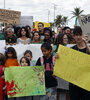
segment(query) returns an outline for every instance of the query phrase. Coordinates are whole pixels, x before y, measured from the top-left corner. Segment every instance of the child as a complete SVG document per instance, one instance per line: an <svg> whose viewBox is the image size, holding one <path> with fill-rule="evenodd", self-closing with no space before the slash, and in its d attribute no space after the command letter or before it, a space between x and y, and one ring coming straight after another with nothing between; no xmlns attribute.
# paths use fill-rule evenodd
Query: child
<svg viewBox="0 0 90 100"><path fill-rule="evenodd" d="M6 50L5 54L6 58L5 69L6 67L19 66L19 64L17 60L17 57L15 49L12 47L8 47Z"/></svg>
<svg viewBox="0 0 90 100"><path fill-rule="evenodd" d="M20 65L23 66L29 66L30 64L30 62L28 58L24 57L23 56L20 60Z"/></svg>
<svg viewBox="0 0 90 100"><path fill-rule="evenodd" d="M40 65L38 66L43 65L44 65L45 77L46 91L46 96L43 96L42 99L45 100L56 100L56 91L57 81L55 77L53 75L53 69L55 61L54 55L53 57L51 52L52 50L52 46L48 43L43 43L41 47L41 48L43 55L43 56L38 59L36 65Z"/></svg>
<svg viewBox="0 0 90 100"><path fill-rule="evenodd" d="M5 56L4 55L0 53L0 100L3 100L3 92L4 80L4 68L5 60Z"/></svg>
<svg viewBox="0 0 90 100"><path fill-rule="evenodd" d="M30 66L35 66L35 63L31 61L32 59L32 52L30 50L26 50L24 54L25 57L29 59L30 63Z"/></svg>
<svg viewBox="0 0 90 100"><path fill-rule="evenodd" d="M23 56L20 60L20 64L22 67L27 66L31 65L30 64L30 62L28 58L24 57ZM32 100L32 97L28 96L24 97L18 97L17 100Z"/></svg>

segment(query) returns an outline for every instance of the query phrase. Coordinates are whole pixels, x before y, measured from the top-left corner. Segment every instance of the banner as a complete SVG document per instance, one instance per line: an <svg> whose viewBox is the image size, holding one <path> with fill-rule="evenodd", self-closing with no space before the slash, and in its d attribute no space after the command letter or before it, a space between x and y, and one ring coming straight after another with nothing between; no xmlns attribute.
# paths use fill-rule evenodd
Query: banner
<svg viewBox="0 0 90 100"><path fill-rule="evenodd" d="M22 59L20 58L24 56L24 52L27 50L30 50L32 53L32 59L35 63L38 59L38 58L42 56L41 48L41 44L28 44L30 45L26 44L28 45L20 44L16 44L18 45L13 45L12 47L16 50L17 54L18 60ZM10 47L12 46L9 45L8 44L7 48Z"/></svg>
<svg viewBox="0 0 90 100"><path fill-rule="evenodd" d="M90 14L87 15L82 17L79 17L79 23L82 29L84 34L88 34L90 40Z"/></svg>
<svg viewBox="0 0 90 100"><path fill-rule="evenodd" d="M5 40L0 40L0 53L4 54L5 53L5 49L6 45Z"/></svg>
<svg viewBox="0 0 90 100"><path fill-rule="evenodd" d="M46 27L50 27L50 23L40 22L44 24L44 29ZM38 32L38 25L39 21L35 21L35 27L33 28L37 29Z"/></svg>
<svg viewBox="0 0 90 100"><path fill-rule="evenodd" d="M7 88L8 93L7 91L7 93L9 98L11 97L15 97L30 96L41 95L45 95L46 91L45 90L45 84L44 71L44 67L42 66L30 66L26 67L27 66L23 67L20 67L16 68L18 67L14 67L6 68L5 71L5 81Z"/></svg>
<svg viewBox="0 0 90 100"><path fill-rule="evenodd" d="M12 10L0 9L0 22L3 22L11 24L16 24L14 25L20 24L20 20L21 12Z"/></svg>
<svg viewBox="0 0 90 100"><path fill-rule="evenodd" d="M55 75L61 78L74 84L80 87L89 91L90 91L90 84L89 86L90 82L90 77L89 79L90 75L90 55L77 51L67 47L63 46L60 45L58 50L59 58L60 59L56 59L54 71L54 75Z"/></svg>

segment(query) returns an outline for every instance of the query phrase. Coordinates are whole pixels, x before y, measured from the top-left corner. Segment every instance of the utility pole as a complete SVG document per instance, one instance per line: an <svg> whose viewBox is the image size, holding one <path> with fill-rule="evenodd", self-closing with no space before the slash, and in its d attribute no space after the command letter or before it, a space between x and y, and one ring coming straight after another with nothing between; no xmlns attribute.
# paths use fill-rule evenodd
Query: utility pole
<svg viewBox="0 0 90 100"><path fill-rule="evenodd" d="M4 10L5 8L5 0L4 1Z"/></svg>
<svg viewBox="0 0 90 100"><path fill-rule="evenodd" d="M50 10L48 10L48 22L49 24L49 20Z"/></svg>
<svg viewBox="0 0 90 100"><path fill-rule="evenodd" d="M55 13L56 7L57 5L53 3L54 7L54 32L55 30Z"/></svg>

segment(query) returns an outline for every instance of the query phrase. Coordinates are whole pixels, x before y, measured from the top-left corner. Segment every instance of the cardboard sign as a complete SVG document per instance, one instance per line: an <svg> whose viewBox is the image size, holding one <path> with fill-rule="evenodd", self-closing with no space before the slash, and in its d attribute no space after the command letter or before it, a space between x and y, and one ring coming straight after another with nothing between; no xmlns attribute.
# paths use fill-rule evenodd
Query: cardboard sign
<svg viewBox="0 0 90 100"><path fill-rule="evenodd" d="M63 46L60 45L58 50L59 58L60 59L56 59L54 71L54 75L55 75L61 78L74 84L80 87L89 91L90 91L90 84L89 86L90 82L90 78L89 80L90 74L90 55L77 51L67 47Z"/></svg>
<svg viewBox="0 0 90 100"><path fill-rule="evenodd" d="M9 10L4 9L0 9L0 22L3 22L11 24L16 24L14 25L20 24L20 20L21 12L17 11Z"/></svg>
<svg viewBox="0 0 90 100"><path fill-rule="evenodd" d="M82 29L84 34L88 34L89 40L90 38L90 14L87 15L82 17L79 17L79 23Z"/></svg>

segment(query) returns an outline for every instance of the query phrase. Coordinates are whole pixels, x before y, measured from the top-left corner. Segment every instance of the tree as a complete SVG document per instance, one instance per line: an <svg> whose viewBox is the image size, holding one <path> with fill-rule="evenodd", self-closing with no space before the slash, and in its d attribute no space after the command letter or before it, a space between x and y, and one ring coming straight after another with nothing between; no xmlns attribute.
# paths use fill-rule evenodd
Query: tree
<svg viewBox="0 0 90 100"><path fill-rule="evenodd" d="M55 26L60 26L60 25L62 21L62 15L57 15L55 21Z"/></svg>
<svg viewBox="0 0 90 100"><path fill-rule="evenodd" d="M73 17L72 15L71 19L75 17L76 18L75 21L75 25L77 25L78 20L80 16L84 16L82 13L85 11L80 9L81 8L76 7L76 9L75 7L73 12L72 10Z"/></svg>
<svg viewBox="0 0 90 100"><path fill-rule="evenodd" d="M67 21L68 17L64 16L62 19L62 21L61 25L65 25L66 26Z"/></svg>
<svg viewBox="0 0 90 100"><path fill-rule="evenodd" d="M60 15L57 15L55 20L55 24L56 28L57 26L66 25L67 19L68 17Z"/></svg>
<svg viewBox="0 0 90 100"><path fill-rule="evenodd" d="M85 16L82 14L84 11L85 10L81 10L81 9L76 7L75 9L74 7L74 11L72 11L73 16L72 17L72 18L77 17L78 18L80 16Z"/></svg>

